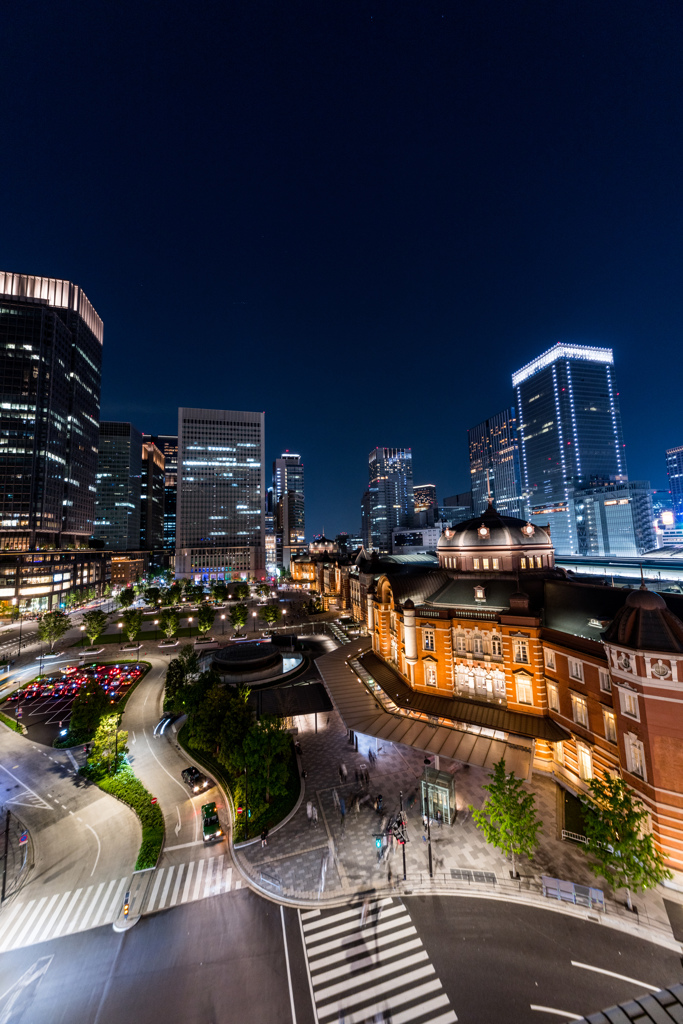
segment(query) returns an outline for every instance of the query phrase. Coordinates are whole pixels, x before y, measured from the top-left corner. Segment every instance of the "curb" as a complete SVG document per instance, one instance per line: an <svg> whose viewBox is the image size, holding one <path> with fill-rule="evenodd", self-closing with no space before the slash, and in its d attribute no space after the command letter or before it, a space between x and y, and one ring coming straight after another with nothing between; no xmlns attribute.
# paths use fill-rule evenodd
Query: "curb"
<svg viewBox="0 0 683 1024"><path fill-rule="evenodd" d="M280 822L268 830L269 835L273 834L283 827L294 817L301 806L305 795L305 782L301 776L302 766L300 756L295 753L299 773L300 785L300 794L293 808ZM241 850L251 846L260 841L258 836L253 839L243 841L233 844L232 850Z"/></svg>

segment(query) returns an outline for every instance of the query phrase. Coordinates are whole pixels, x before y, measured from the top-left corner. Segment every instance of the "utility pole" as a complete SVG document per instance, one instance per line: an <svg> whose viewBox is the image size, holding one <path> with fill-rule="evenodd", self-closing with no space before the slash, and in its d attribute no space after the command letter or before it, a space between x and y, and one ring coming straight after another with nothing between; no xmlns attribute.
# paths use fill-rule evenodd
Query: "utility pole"
<svg viewBox="0 0 683 1024"><path fill-rule="evenodd" d="M406 881L406 862L405 841L405 837L402 846L403 870L403 880ZM400 791L400 809L401 813L402 829L404 824L403 812L402 791Z"/></svg>
<svg viewBox="0 0 683 1024"><path fill-rule="evenodd" d="M6 813L6 818L4 844L3 874L2 883L2 891L0 899L0 904L4 901L6 893L7 864L8 862L9 839L10 819L10 810L8 809Z"/></svg>
<svg viewBox="0 0 683 1024"><path fill-rule="evenodd" d="M427 773L425 771L426 793L426 806L427 828L428 845L429 873L431 879L433 876L433 869L432 854L431 839L430 818L429 781ZM425 766L429 766L431 762L429 758L425 758L424 761Z"/></svg>
<svg viewBox="0 0 683 1024"><path fill-rule="evenodd" d="M249 819L248 796L248 768L249 767L245 766L245 839L248 840L248 825Z"/></svg>

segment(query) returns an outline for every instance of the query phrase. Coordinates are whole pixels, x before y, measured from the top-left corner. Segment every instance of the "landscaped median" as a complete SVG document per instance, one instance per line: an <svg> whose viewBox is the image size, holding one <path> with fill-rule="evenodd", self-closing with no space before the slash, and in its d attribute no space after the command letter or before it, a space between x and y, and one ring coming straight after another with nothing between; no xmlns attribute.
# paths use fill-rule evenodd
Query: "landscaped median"
<svg viewBox="0 0 683 1024"><path fill-rule="evenodd" d="M142 828L142 840L135 867L136 871L154 867L158 860L164 840L164 821L162 811L158 804L153 804L151 795L136 776L129 765L123 764L114 775L97 778L94 769L88 766L80 771L97 784L101 789L130 806L139 818Z"/></svg>
<svg viewBox="0 0 683 1024"><path fill-rule="evenodd" d="M20 734L23 734L23 729L21 723L10 717L1 713L0 714L0 720L6 725L14 731Z"/></svg>

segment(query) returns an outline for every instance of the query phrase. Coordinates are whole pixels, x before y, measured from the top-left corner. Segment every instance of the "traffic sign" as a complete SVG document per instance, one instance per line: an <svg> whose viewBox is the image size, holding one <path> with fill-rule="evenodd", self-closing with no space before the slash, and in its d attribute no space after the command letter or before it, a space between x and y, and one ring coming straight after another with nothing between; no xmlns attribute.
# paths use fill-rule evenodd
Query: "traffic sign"
<svg viewBox="0 0 683 1024"><path fill-rule="evenodd" d="M152 805L156 805L157 803L157 798L155 797L151 797L151 803Z"/></svg>
<svg viewBox="0 0 683 1024"><path fill-rule="evenodd" d="M23 716L23 711L21 707L17 707L16 712L16 718L19 719Z"/></svg>
<svg viewBox="0 0 683 1024"><path fill-rule="evenodd" d="M238 815L243 813L243 807L240 805L238 805L236 809Z"/></svg>
<svg viewBox="0 0 683 1024"><path fill-rule="evenodd" d="M26 832L21 833L19 839L19 844L21 845L25 845L28 841L28 832L24 831Z"/></svg>

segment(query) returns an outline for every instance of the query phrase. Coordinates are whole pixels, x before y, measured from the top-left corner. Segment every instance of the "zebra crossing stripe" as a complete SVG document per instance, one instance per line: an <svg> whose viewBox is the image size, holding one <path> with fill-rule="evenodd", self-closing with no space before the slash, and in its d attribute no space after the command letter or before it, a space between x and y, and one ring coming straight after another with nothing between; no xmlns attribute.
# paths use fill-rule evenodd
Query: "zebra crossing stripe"
<svg viewBox="0 0 683 1024"><path fill-rule="evenodd" d="M54 931L53 938L58 936L66 924L77 901L83 890L79 889L72 893L71 898L61 919L56 922L56 926Z"/></svg>
<svg viewBox="0 0 683 1024"><path fill-rule="evenodd" d="M99 900L106 883L100 883L92 897L90 904L81 921L80 928L81 930L85 930L88 926L89 921L95 909L98 905Z"/></svg>
<svg viewBox="0 0 683 1024"><path fill-rule="evenodd" d="M359 933L344 941L343 950L347 957L357 952L370 952L377 949L381 946L408 938L416 935L416 929L412 925L396 932L380 936L375 939L366 939ZM315 972L331 964L339 962L339 953L333 953L328 956L320 958L311 963L311 973Z"/></svg>
<svg viewBox="0 0 683 1024"><path fill-rule="evenodd" d="M424 997L441 988L441 983L437 978L431 981L394 995L385 995L378 1000L380 993L375 990L363 993L363 998L367 999L370 994L375 1001L358 1007L353 1013L344 1015L344 1024L363 1024L370 1017L383 1010L393 1010L407 1003ZM418 1016L422 1016L427 1011L423 1004L411 1010L408 1020L414 1020L416 1015L414 1010L418 1009ZM440 998L448 1004L448 999L443 992ZM397 1015L392 1014L392 1023L398 1019Z"/></svg>
<svg viewBox="0 0 683 1024"><path fill-rule="evenodd" d="M397 980L392 979L346 997L334 1001L322 1007L317 1008L318 1017L322 1021L324 1017L338 1014L343 1010L345 1011L354 1005L370 998L377 998L386 994L396 992ZM427 978L435 973L434 965L428 964L406 973L400 980L401 985L409 985ZM437 987L442 987L438 978L434 978ZM364 1007L362 1012L369 1013L368 1009ZM345 1024L349 1022L345 1018ZM411 998L407 993L407 998Z"/></svg>
<svg viewBox="0 0 683 1024"><path fill-rule="evenodd" d="M307 944L308 954L312 957L335 948L340 949L353 938L357 941L364 937L364 932L359 929L359 920L353 923L356 931L333 939L328 942L324 942L312 947ZM390 921L384 921L377 925L372 925L371 935L375 936L389 932L393 935L393 929L403 925L404 921L388 920ZM321 934L318 938L325 938Z"/></svg>
<svg viewBox="0 0 683 1024"><path fill-rule="evenodd" d="M149 912L153 911L156 899L162 880L164 869L157 869L156 876L150 898L148 904L147 909Z"/></svg>
<svg viewBox="0 0 683 1024"><path fill-rule="evenodd" d="M49 914L59 897L59 893L52 896L44 910L43 914L39 917L37 922L30 932L26 936L25 944L30 945L33 941L40 928L44 924L44 920Z"/></svg>
<svg viewBox="0 0 683 1024"><path fill-rule="evenodd" d="M4 920L0 919L0 943L2 940L2 934L16 915L23 905L17 902L8 912L7 910L3 916Z"/></svg>
<svg viewBox="0 0 683 1024"><path fill-rule="evenodd" d="M128 877L124 877L120 881L109 906L107 913L107 917L112 921L118 916L119 911L122 907L122 900L128 881Z"/></svg>
<svg viewBox="0 0 683 1024"><path fill-rule="evenodd" d="M112 890L115 884L116 880L111 880L106 890L98 908L91 922L91 927L96 927L99 923L101 917L109 899Z"/></svg>
<svg viewBox="0 0 683 1024"><path fill-rule="evenodd" d="M368 927L372 926L373 930L377 930L388 927L395 927L394 922L386 920L389 918L405 914L403 907L397 906L384 908L380 918L376 917L371 911L368 916ZM329 929L324 933L329 936L338 935L359 927L359 911L356 909L354 918L345 921ZM307 946L320 941L320 933L305 937ZM377 925L375 921L381 921Z"/></svg>
<svg viewBox="0 0 683 1024"><path fill-rule="evenodd" d="M182 864L177 869L176 879L172 895L170 902L170 905L175 905L178 901L178 896L183 873L184 866L186 865Z"/></svg>
<svg viewBox="0 0 683 1024"><path fill-rule="evenodd" d="M342 992L348 991L349 987L353 988L384 977L388 974L393 974L415 964L428 959L428 953L424 950L410 955L399 961L394 961L385 965L363 973L350 981L346 980L329 986L316 993L316 1003L324 1000L335 996ZM347 973L352 974L351 967Z"/></svg>
<svg viewBox="0 0 683 1024"><path fill-rule="evenodd" d="M189 894L190 887L194 870L195 862L191 861L188 865L183 893L181 900L183 903L187 901Z"/></svg>
<svg viewBox="0 0 683 1024"><path fill-rule="evenodd" d="M82 899L77 906L77 907L71 920L71 923L73 930L79 930L77 923L79 918L87 906L88 901L93 890L94 886L89 886L85 891Z"/></svg>
<svg viewBox="0 0 683 1024"><path fill-rule="evenodd" d="M21 921L19 929L15 936L15 942L21 944L23 938L40 918L40 912L42 908L47 901L47 897L42 897L37 903L30 914L27 914L25 918Z"/></svg>
<svg viewBox="0 0 683 1024"><path fill-rule="evenodd" d="M12 923L10 930L5 938L4 947L7 948L13 937L15 932L20 925L22 920L22 915L18 915L16 919ZM24 907L27 914L30 912L36 901L32 900Z"/></svg>
<svg viewBox="0 0 683 1024"><path fill-rule="evenodd" d="M208 858L207 865L206 880L203 894L205 899L208 897L210 893L212 874L214 861L214 857Z"/></svg>
<svg viewBox="0 0 683 1024"><path fill-rule="evenodd" d="M165 905L173 874L174 868L172 865L171 867L167 869L168 872L159 905L159 909L162 909Z"/></svg>
<svg viewBox="0 0 683 1024"><path fill-rule="evenodd" d="M341 921L346 921L350 920L355 921L359 920L360 913L358 905L352 909L334 914L329 917L311 921L304 925L304 931L307 937L313 930L325 927L326 929L332 924L336 924ZM392 903L392 898L388 897L370 904L369 909L369 913L373 913L379 909ZM400 912L404 909L398 906L396 909Z"/></svg>
<svg viewBox="0 0 683 1024"><path fill-rule="evenodd" d="M43 940L48 938L51 930L67 900L71 892L67 892L63 894L56 907L51 918L47 922L42 936Z"/></svg>
<svg viewBox="0 0 683 1024"><path fill-rule="evenodd" d="M397 946L392 946L384 951L380 950L374 954L370 953L364 957L323 972L314 976L315 984L320 984L352 974L363 967L375 965L420 948L422 944L418 937Z"/></svg>
<svg viewBox="0 0 683 1024"><path fill-rule="evenodd" d="M204 867L204 860L197 861L197 873L195 881L195 886L194 890L193 899L196 900L199 898L199 893L202 880L203 873Z"/></svg>

